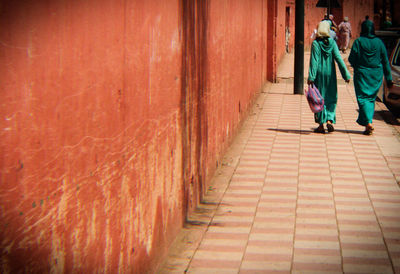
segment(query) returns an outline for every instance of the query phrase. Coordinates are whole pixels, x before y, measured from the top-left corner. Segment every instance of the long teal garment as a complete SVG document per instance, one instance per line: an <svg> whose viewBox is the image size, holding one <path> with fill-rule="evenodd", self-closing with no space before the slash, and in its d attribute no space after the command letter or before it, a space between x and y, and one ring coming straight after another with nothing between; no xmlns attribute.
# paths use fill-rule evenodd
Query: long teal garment
<svg viewBox="0 0 400 274"><path fill-rule="evenodd" d="M325 101L325 105L323 111L315 114L314 118L316 123L322 124L332 120L332 123L336 123L336 108L338 96L337 95L337 77L336 75L335 60L338 65L343 79L350 80L351 76L347 69L345 64L340 55L340 53L336 43L332 38L324 38L320 39L313 40L311 51L309 71L308 80L314 82L316 86L319 90Z"/></svg>
<svg viewBox="0 0 400 274"><path fill-rule="evenodd" d="M368 20L363 22L362 27L361 37L354 41L349 57L349 61L354 70L354 86L359 108L359 113L357 123L363 126L365 126L372 122L375 108L375 101L384 76L387 81L391 81L392 79L390 66L388 60L386 49L382 41L374 35L374 27L372 22Z"/></svg>

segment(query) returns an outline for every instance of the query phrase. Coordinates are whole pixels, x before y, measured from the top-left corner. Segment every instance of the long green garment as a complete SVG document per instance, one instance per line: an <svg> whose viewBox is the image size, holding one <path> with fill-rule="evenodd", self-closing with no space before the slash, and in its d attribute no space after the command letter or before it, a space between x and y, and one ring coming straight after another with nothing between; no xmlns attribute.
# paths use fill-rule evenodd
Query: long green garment
<svg viewBox="0 0 400 274"><path fill-rule="evenodd" d="M349 56L349 61L354 69L354 86L359 108L359 115L357 121L358 124L365 126L372 122L375 108L375 103L376 97L383 80L383 75L387 81L392 80L391 71L385 47L382 41L374 35L374 30L373 23L367 20L363 22L362 27L361 37L354 41L351 52Z"/></svg>
<svg viewBox="0 0 400 274"><path fill-rule="evenodd" d="M336 108L338 96L337 95L337 81L335 64L335 60L339 67L340 73L345 80L350 80L351 76L347 69L345 64L340 55L340 53L336 43L332 38L325 38L321 39L317 39L313 41L311 51L309 71L308 80L314 82L324 99L325 103L323 111L315 114L314 118L316 123L322 124L332 120L332 123L336 123Z"/></svg>

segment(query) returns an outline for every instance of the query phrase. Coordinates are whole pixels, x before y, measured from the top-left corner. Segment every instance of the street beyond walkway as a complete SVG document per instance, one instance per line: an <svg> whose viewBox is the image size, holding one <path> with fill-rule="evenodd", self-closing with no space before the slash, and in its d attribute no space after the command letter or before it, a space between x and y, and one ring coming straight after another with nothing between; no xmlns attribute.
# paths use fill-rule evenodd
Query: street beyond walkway
<svg viewBox="0 0 400 274"><path fill-rule="evenodd" d="M362 134L364 128L356 124L357 108L353 85L338 81L339 100L337 110L337 123L334 132L329 134L315 134L312 130L316 125L304 95L293 95L292 73L293 55L288 54L280 67L280 82L266 85L247 120L224 158L223 166L215 174L204 200L175 241L164 264L160 268L159 273L400 273L400 191L398 183L400 179L400 143L397 122L390 124L382 118L389 113L382 104L378 104L374 122L375 132L371 137Z"/></svg>

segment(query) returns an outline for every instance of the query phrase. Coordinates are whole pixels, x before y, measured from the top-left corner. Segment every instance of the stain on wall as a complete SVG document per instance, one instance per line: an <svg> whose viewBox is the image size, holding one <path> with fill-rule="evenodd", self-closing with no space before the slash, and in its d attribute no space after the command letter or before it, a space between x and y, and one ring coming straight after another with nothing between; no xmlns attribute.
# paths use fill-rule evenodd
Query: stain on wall
<svg viewBox="0 0 400 274"><path fill-rule="evenodd" d="M183 38L182 57L182 71L181 100L183 155L182 156L183 163L182 170L182 175L184 179L184 199L185 205L183 214L185 217L193 211L201 200L203 194L204 180L204 169L207 164L203 159L203 151L207 150L203 141L208 130L206 116L205 102L204 98L206 90L207 76L207 41L209 1L198 0L196 1L182 1L182 34Z"/></svg>

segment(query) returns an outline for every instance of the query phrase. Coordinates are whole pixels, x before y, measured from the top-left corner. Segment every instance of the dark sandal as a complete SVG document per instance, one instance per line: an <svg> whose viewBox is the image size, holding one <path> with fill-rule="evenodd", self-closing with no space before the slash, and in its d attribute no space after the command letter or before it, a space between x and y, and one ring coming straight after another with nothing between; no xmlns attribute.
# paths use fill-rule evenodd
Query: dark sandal
<svg viewBox="0 0 400 274"><path fill-rule="evenodd" d="M367 129L362 133L365 135L372 135L374 129L372 128L368 129Z"/></svg>
<svg viewBox="0 0 400 274"><path fill-rule="evenodd" d="M334 128L332 124L328 123L327 124L327 128L328 132L333 132L334 130Z"/></svg>
<svg viewBox="0 0 400 274"><path fill-rule="evenodd" d="M314 132L317 133L325 133L325 129L322 127L318 127L314 129Z"/></svg>
<svg viewBox="0 0 400 274"><path fill-rule="evenodd" d="M375 128L371 125L372 126L366 126L366 128L364 132L362 133L365 135L371 135L373 133L374 129Z"/></svg>

